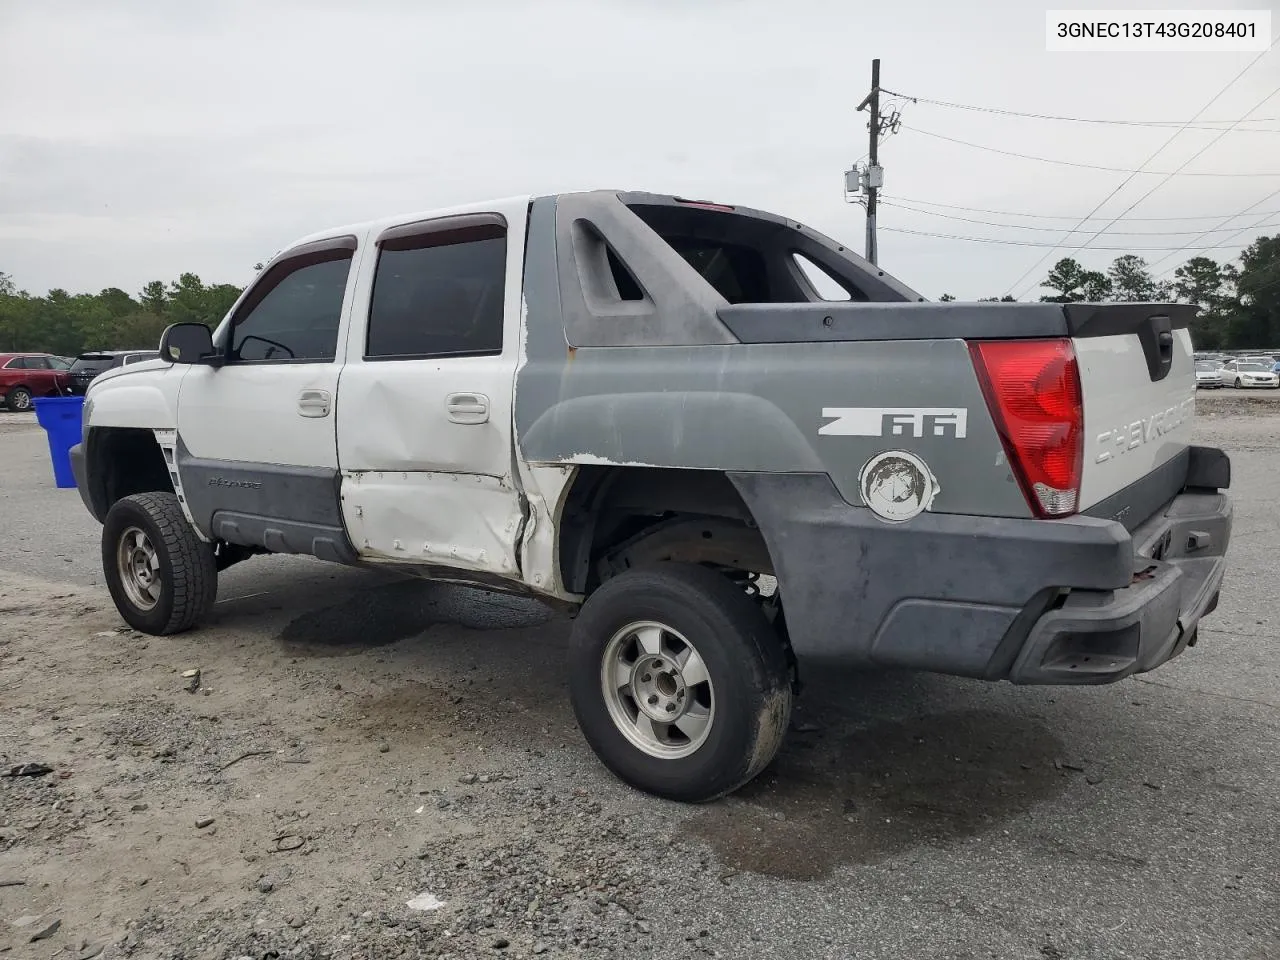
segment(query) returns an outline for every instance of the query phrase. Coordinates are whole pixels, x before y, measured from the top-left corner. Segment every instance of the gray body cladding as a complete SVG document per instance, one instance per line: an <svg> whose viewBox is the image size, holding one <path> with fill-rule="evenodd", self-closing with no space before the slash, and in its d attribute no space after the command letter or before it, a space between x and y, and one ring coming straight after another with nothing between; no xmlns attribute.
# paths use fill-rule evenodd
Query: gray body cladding
<svg viewBox="0 0 1280 960"><path fill-rule="evenodd" d="M618 230L617 252L666 245L638 223L626 234L628 211L619 201L597 200L610 217L595 215L579 196L573 209L557 211L555 199L536 200L531 213L526 261L527 361L517 378L515 421L520 454L532 463L613 463L744 472L827 473L847 503L861 504L856 481L863 464L885 450L907 450L924 459L941 487L931 509L938 512L1010 517L1030 516L994 429L964 341L959 338L743 344L719 320L716 311L730 306L695 275L648 278L634 259L625 261L655 303L644 319L629 328L606 322L616 338L612 345L570 346L570 341L600 344L601 336L591 334L592 308L607 313L614 304L584 304L576 278L585 272L565 221L586 219L607 240ZM887 419L879 435L819 434L835 418L822 416L827 408L964 410L964 430L905 424L896 435ZM673 311L663 309L664 292L687 284L705 287L696 296L674 295ZM879 303L858 309L922 311L903 294L899 303ZM719 342L691 342L710 329ZM624 303L637 317L644 305Z"/></svg>

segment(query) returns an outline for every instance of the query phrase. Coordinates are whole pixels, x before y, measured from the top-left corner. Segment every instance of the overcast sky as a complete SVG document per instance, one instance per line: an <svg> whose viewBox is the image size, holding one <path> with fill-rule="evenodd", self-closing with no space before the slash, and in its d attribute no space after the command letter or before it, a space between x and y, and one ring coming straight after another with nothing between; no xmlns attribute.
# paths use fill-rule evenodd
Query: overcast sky
<svg viewBox="0 0 1280 960"><path fill-rule="evenodd" d="M248 282L254 265L302 234L353 220L516 194L603 187L645 189L742 203L795 217L862 250L863 211L843 200L842 171L866 152L866 116L853 111L867 90L871 57L882 58L882 86L905 94L1020 111L1102 118L1185 121L1258 54L1050 53L1045 51L1045 7L1169 7L1165 3L1033 3L1026 0L487 0L206 0L178 3L171 0L0 0L0 269L33 294L58 286L78 293L115 285L135 294L145 282L193 270L208 282ZM905 127L882 146L886 198L1079 217L1091 211L1126 175L1005 157L923 135L918 129L1022 153L1119 168L1139 167L1173 130L1017 119L921 104L899 104ZM1280 132L1229 132L1187 170L1278 174L1270 177L1175 177L1132 212L1131 217L1228 216L1280 189ZM947 291L964 298L1001 294L1048 250L885 233L880 236L880 264L931 298ZM1203 115L1234 121L1276 89L1278 93L1249 116L1280 118L1280 50L1272 50ZM1058 240L1061 234L949 220L885 206L881 227L1038 242ZM1149 167L1170 171L1217 135L1195 129L1181 134ZM1177 247L1195 237L1108 235L1094 246ZM1117 214L1161 178L1139 175L1101 211ZM1217 220L1117 224L1127 231L1204 230ZM1277 0L1199 1L1198 7L1277 8ZM1232 258L1262 227L1209 254ZM1010 222L1010 218L936 207L952 216ZM1218 232L1159 269L1231 236ZM1117 250L1074 254L1102 268ZM1280 216L1252 216L1230 225L1278 224ZM1072 227L1072 221L1017 220L1038 227ZM1280 211L1280 192L1257 211Z"/></svg>

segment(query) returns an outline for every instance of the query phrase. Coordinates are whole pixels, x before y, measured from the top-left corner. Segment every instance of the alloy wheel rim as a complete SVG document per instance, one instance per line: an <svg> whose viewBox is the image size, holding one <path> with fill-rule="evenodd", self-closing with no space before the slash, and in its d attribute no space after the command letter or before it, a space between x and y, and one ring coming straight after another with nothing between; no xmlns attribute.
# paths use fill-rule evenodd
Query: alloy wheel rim
<svg viewBox="0 0 1280 960"><path fill-rule="evenodd" d="M715 696L705 662L689 639L667 625L654 621L637 621L623 627L607 642L601 664L601 688L610 717L627 740L648 756L663 759L677 759L691 755L704 744L713 727L715 716Z"/></svg>
<svg viewBox="0 0 1280 960"><path fill-rule="evenodd" d="M120 536L117 549L117 569L121 583L130 602L140 610L149 611L157 605L161 596L162 586L159 555L144 531L137 527L129 527Z"/></svg>

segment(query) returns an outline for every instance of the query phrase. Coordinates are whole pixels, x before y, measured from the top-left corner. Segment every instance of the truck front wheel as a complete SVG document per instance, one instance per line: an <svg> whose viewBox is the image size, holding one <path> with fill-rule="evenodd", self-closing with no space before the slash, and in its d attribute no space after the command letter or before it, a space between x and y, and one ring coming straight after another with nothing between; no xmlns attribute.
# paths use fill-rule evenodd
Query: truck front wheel
<svg viewBox="0 0 1280 960"><path fill-rule="evenodd" d="M174 634L191 628L207 614L217 595L217 571L213 545L200 540L184 515L176 496L164 491L125 496L111 507L103 524L102 555L104 573L110 593L123 619L133 628L152 635Z"/></svg>
<svg viewBox="0 0 1280 960"><path fill-rule="evenodd" d="M753 778L774 758L787 728L792 702L789 668L783 644L755 602L725 577L697 565L661 563L631 570L610 579L586 600L573 627L570 687L574 711L584 735L601 761L622 780L643 791L678 801L703 802L730 793Z"/></svg>

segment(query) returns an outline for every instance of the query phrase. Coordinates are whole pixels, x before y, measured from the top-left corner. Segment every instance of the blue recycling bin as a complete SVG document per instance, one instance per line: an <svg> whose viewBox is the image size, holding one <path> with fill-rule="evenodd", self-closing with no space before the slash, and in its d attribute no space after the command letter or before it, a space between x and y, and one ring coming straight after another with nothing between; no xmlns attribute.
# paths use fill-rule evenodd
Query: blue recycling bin
<svg viewBox="0 0 1280 960"><path fill-rule="evenodd" d="M38 422L46 432L56 486L60 488L72 488L76 486L71 464L69 452L72 447L81 441L84 396L58 396L33 399Z"/></svg>

